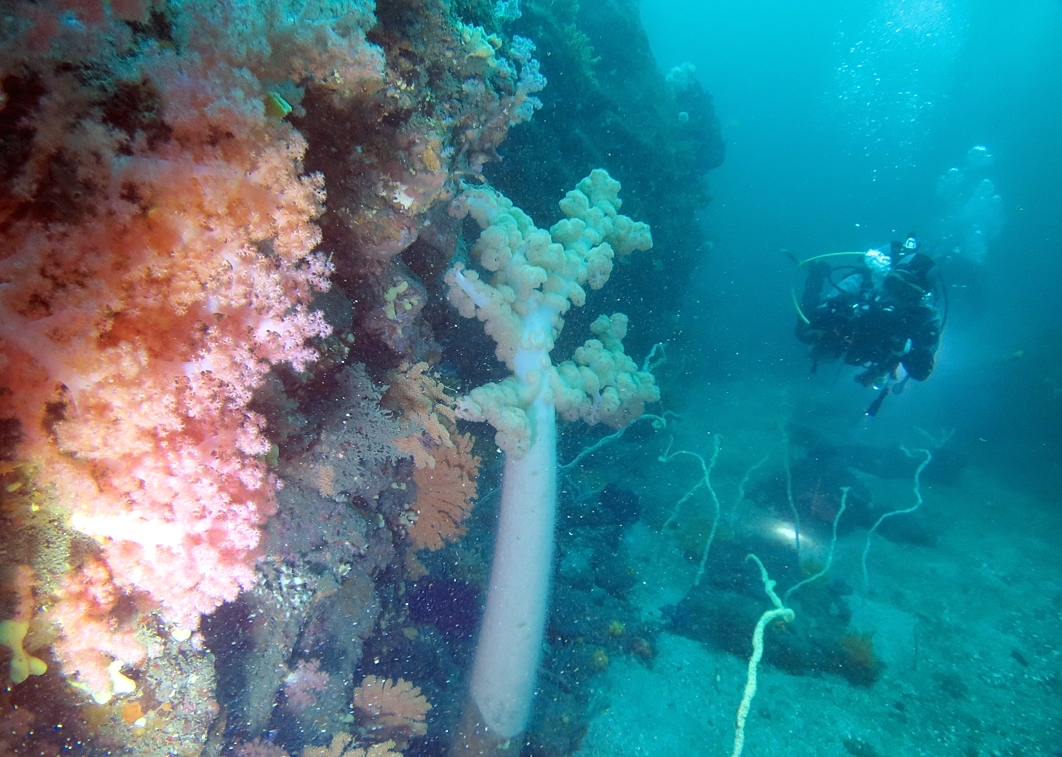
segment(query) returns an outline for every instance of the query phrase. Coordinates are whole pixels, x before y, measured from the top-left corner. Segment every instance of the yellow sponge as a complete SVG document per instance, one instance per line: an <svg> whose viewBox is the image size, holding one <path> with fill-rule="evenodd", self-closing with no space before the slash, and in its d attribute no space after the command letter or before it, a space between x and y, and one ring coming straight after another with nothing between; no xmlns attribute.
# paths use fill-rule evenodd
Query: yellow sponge
<svg viewBox="0 0 1062 757"><path fill-rule="evenodd" d="M43 675L47 669L47 664L42 660L33 656L24 650L22 644L27 633L29 625L28 621L5 620L0 622L0 645L6 646L11 649L12 655L10 666L10 678L13 684L23 683L30 675Z"/></svg>

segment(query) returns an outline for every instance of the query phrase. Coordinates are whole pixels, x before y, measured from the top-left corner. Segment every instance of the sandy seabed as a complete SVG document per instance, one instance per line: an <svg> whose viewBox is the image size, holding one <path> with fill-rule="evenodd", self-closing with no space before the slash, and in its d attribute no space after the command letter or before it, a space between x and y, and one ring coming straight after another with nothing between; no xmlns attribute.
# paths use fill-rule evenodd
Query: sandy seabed
<svg viewBox="0 0 1062 757"><path fill-rule="evenodd" d="M931 546L892 542L876 534L867 561L868 586L864 588L861 560L867 537L866 529L851 530L838 541L830 576L844 579L856 589L848 598L854 630L873 633L874 650L886 665L879 681L865 689L834 675L794 676L764 664L746 727L745 755L874 757L878 755L1057 755L1062 747L1062 512L1059 503L1015 488L994 471L969 464L952 485L923 484L921 516L937 538ZM730 754L734 739L735 715L745 683L748 661L665 631L658 637L658 654L651 662L619 656L597 680L591 705L592 723L578 753L582 757L625 757L685 754ZM631 599L649 619L680 599L690 587L696 568L673 540L641 522L628 529L625 539L639 583ZM707 428L729 435L723 450L765 448L779 431L746 420L782 400L748 388L717 387L709 392L727 403L705 402L704 418L682 425L696 430L675 442L708 455ZM862 476L879 501L895 501L900 508L916 501L911 482ZM721 466L713 480L723 501L734 490L738 468Z"/></svg>

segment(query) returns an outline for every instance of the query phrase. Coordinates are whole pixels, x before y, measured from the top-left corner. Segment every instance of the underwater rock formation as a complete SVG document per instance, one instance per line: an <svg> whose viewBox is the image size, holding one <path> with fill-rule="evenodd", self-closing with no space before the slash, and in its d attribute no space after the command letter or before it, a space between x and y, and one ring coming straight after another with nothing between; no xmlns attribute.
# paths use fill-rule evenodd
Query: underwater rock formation
<svg viewBox="0 0 1062 757"><path fill-rule="evenodd" d="M106 747L146 756L216 754L232 746L297 753L353 732L359 747L384 746L371 727L344 719L366 657L381 677L415 681L434 704L422 739L440 739L455 717L440 680L416 680L416 661L443 654L413 631L404 581L421 577L438 562L413 554L415 525L431 502L449 502L452 526L423 544L438 546L459 536L475 495L475 465L465 478L444 475L451 448L467 462L488 454L454 426L453 316L443 298L443 275L465 242L449 203L507 155L499 182L521 175L537 154L530 141L502 151L502 143L544 116L555 130L561 99L575 96L641 111L641 127L624 135L623 153L646 169L629 177L631 196L680 248L702 200L704 160L684 157L676 102L653 65L631 5L608 5L598 18L579 14L585 33L529 7L523 26L461 3L294 0L46 0L6 3L0 23L0 515L5 535L0 558L2 640L11 652L13 686L0 700L15 716L0 734L0 750L17 756ZM615 71L570 73L595 64L590 45L611 61L598 25L619 12L638 43L637 64L645 81L620 93ZM588 139L598 147L566 158L522 189L531 208L592 166L613 150L600 121ZM553 64L560 90L544 111L543 46L565 45L573 68ZM421 382L384 409L386 384L428 369L445 371L443 382ZM675 137L675 150L656 154L638 132ZM463 579L482 583L482 555L470 555ZM666 182L699 187L662 203ZM428 496L442 479L468 495ZM300 673L312 672L312 696L296 687ZM605 342L623 329L610 321Z"/></svg>

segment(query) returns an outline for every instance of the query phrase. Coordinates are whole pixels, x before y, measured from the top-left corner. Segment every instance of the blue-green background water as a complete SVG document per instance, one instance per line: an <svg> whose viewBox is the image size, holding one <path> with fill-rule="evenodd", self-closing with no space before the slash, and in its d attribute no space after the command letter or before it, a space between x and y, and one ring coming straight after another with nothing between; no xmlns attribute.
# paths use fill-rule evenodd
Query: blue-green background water
<svg viewBox="0 0 1062 757"><path fill-rule="evenodd" d="M805 566L824 559L820 483L836 472L870 494L871 508L910 507L916 499L911 480L899 472L900 447L926 447L943 466L925 482L921 511L892 521L908 532L870 537L851 510L844 515L827 590L844 597L816 616L816 588L793 596L796 621L767 635L767 655L747 724L746 755L1057 754L1062 744L1059 615L1062 605L1059 535L1062 524L1062 182L1062 3L1032 0L1011 3L879 0L872 2L733 3L644 0L641 14L662 72L689 61L714 100L727 148L726 162L708 175L713 200L703 217L712 249L698 267L678 319L682 369L662 370L666 408L683 414L670 447L710 455L715 434L725 437L711 476L725 519L701 588L695 585L688 535L703 527L713 505L705 495L676 508L697 465L643 463L645 522L629 529L623 541L638 577L631 601L651 620L657 607L668 620L651 667L623 659L610 666L590 708L598 710L579 755L726 754L746 672L747 646L730 655L718 629L741 603L726 587L740 582L742 550L769 553L768 538L791 523L782 479L789 478L804 520ZM949 286L948 316L934 375L887 401L877 418L862 417L874 394L851 381L856 369L826 365L810 376L806 350L794 337L791 290L801 283L792 259L880 246L916 230ZM870 688L816 673L793 675L777 652L805 627L825 628L840 606L849 608L848 632L868 635L885 668ZM940 178L955 166L970 180L990 179L1000 200L961 211ZM974 222L988 230L981 251L966 237L959 255L952 248ZM967 153L981 145L995 157L990 166L968 168ZM949 460L962 472L944 481ZM677 527L659 524L678 512Z"/></svg>
<svg viewBox="0 0 1062 757"><path fill-rule="evenodd" d="M1002 231L990 245L983 265L971 271L941 266L950 285L951 305L937 371L927 383L890 403L879 424L922 422L961 427L982 441L984 455L1024 464L1023 475L1058 482L1062 375L1062 182L1062 4L1045 0L1022 0L1012 3L883 0L873 2L729 3L646 0L641 14L662 71L689 61L714 99L727 144L726 163L710 175L713 202L705 217L715 248L700 272L701 287L686 308L689 313L701 305L712 313L698 345L713 355L715 365L751 374L760 369L801 364L801 347L791 336L792 265L781 249L803 258L832 251L868 249L916 229L932 254L941 254L939 227L949 208L937 192L938 179L975 145L986 145L996 160L986 171L1002 200Z"/></svg>
<svg viewBox="0 0 1062 757"><path fill-rule="evenodd" d="M127 596L109 619L153 633L151 662L136 668L137 693L91 711L56 658L48 674L0 692L0 753L113 755L229 754L309 757L338 735L378 749L389 732L351 709L352 689L371 675L412 682L433 705L406 757L454 755L492 554L503 456L486 424L460 423L475 436L476 503L438 552L410 546L410 524L429 508L454 512L442 486L417 477L407 444L438 423L384 393L400 365L431 362L453 394L506 375L491 337L447 302L444 272L474 245L478 230L446 213L450 193L487 181L547 229L558 217L557 200L595 167L622 181L623 212L652 226L655 246L616 263L609 285L569 312L553 361L570 357L599 313L628 313L627 353L652 369L662 397L623 432L567 421L559 429L558 509L550 604L532 722L503 752L531 757L640 757L729 753L758 619L772 605L748 554L761 558L795 617L767 628L757 696L748 714L746 756L820 757L1062 755L1062 181L1062 3L1051 1L698 2L683 0L524 0L523 18L483 0L348 0L348 42L389 62L358 91L335 95L317 75L283 83L297 107L287 124L308 139L303 170L324 172L328 194L321 247L339 267L323 307L335 331L311 377L279 371L256 398L275 438L278 514L264 525L256 588L210 614L191 643L164 632L161 610L115 579ZM170 1L148 26L110 19L99 53L75 43L48 59L34 44L18 48L31 74L4 74L0 158L34 155L33 118L60 131L79 123L141 131L151 161L168 154L170 124L149 95L133 97L109 78L139 60L164 101L184 80L167 67L187 66L195 89L224 101L203 63L224 40L235 46L220 72L246 74L248 112L282 98L263 74L243 71L245 37L286 41L291 23L319 41L330 1L290 19L276 9L303 6L303 0ZM885 245L916 230L948 285L947 323L933 376L889 397L876 418L864 414L876 394L852 380L858 369L833 363L814 372L794 331L801 259ZM3 523L17 522L18 549L0 548L0 575L36 559L52 593L67 571L53 549L73 538L40 512L22 479L4 479ZM52 213L87 198L59 169L41 184L26 227L54 231ZM42 114L54 70L79 72L85 113ZM16 6L51 12L70 36L97 24L57 0ZM404 401L452 419L439 386L422 384ZM171 34L216 9L220 19L175 48ZM665 74L691 63L702 87L665 86ZM19 167L0 182L11 199L24 190ZM261 16L257 33L224 26ZM547 85L525 56L531 39ZM325 670L328 683L290 674ZM512 119L515 97L530 117ZM0 38L21 39L8 22Z"/></svg>

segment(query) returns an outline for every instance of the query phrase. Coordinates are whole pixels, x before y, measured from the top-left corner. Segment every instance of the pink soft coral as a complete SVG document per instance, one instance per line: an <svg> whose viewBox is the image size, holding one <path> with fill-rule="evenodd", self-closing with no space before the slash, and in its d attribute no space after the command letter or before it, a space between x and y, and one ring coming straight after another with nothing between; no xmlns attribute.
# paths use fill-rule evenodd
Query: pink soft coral
<svg viewBox="0 0 1062 757"><path fill-rule="evenodd" d="M121 664L136 665L145 659L145 651L135 638L135 631L130 622L131 616L128 607L123 614L116 612L120 596L112 581L109 569L101 562L90 559L65 578L59 593L60 600L52 612L52 616L64 633L55 646L55 652L62 660L78 660L78 683L94 695L98 701L104 702L114 694L116 682L127 681L120 673Z"/></svg>
<svg viewBox="0 0 1062 757"><path fill-rule="evenodd" d="M247 409L252 394L272 365L286 361L300 371L316 356L308 341L329 334L329 324L309 306L315 292L327 289L331 265L313 251L320 238L314 220L323 208L323 181L300 173L305 141L288 123L267 117L261 102L268 92L250 71L226 63L221 57L152 46L89 60L87 55L125 39L119 25L87 26L85 51L70 65L73 45L37 37L57 32L42 21L0 55L0 66L10 81L33 82L42 89L21 125L30 135L18 174L0 188L0 356L0 417L18 418L23 433L18 455L33 463L71 526L97 540L103 562L91 564L95 597L108 585L183 631L195 630L200 617L251 585L260 525L273 511L276 484L259 458L269 450L261 417ZM129 633L106 619L107 603L85 601L87 576L73 575L52 610L67 638L55 648L67 671L95 693L105 686L100 667L108 659L135 665L144 655ZM91 64L98 71L114 66L114 81L83 80L68 72Z"/></svg>
<svg viewBox="0 0 1062 757"><path fill-rule="evenodd" d="M294 670L290 671L284 679L283 688L287 707L297 713L303 712L317 703L317 694L326 691L329 681L329 673L320 670L320 661L316 659L308 660L299 660Z"/></svg>

